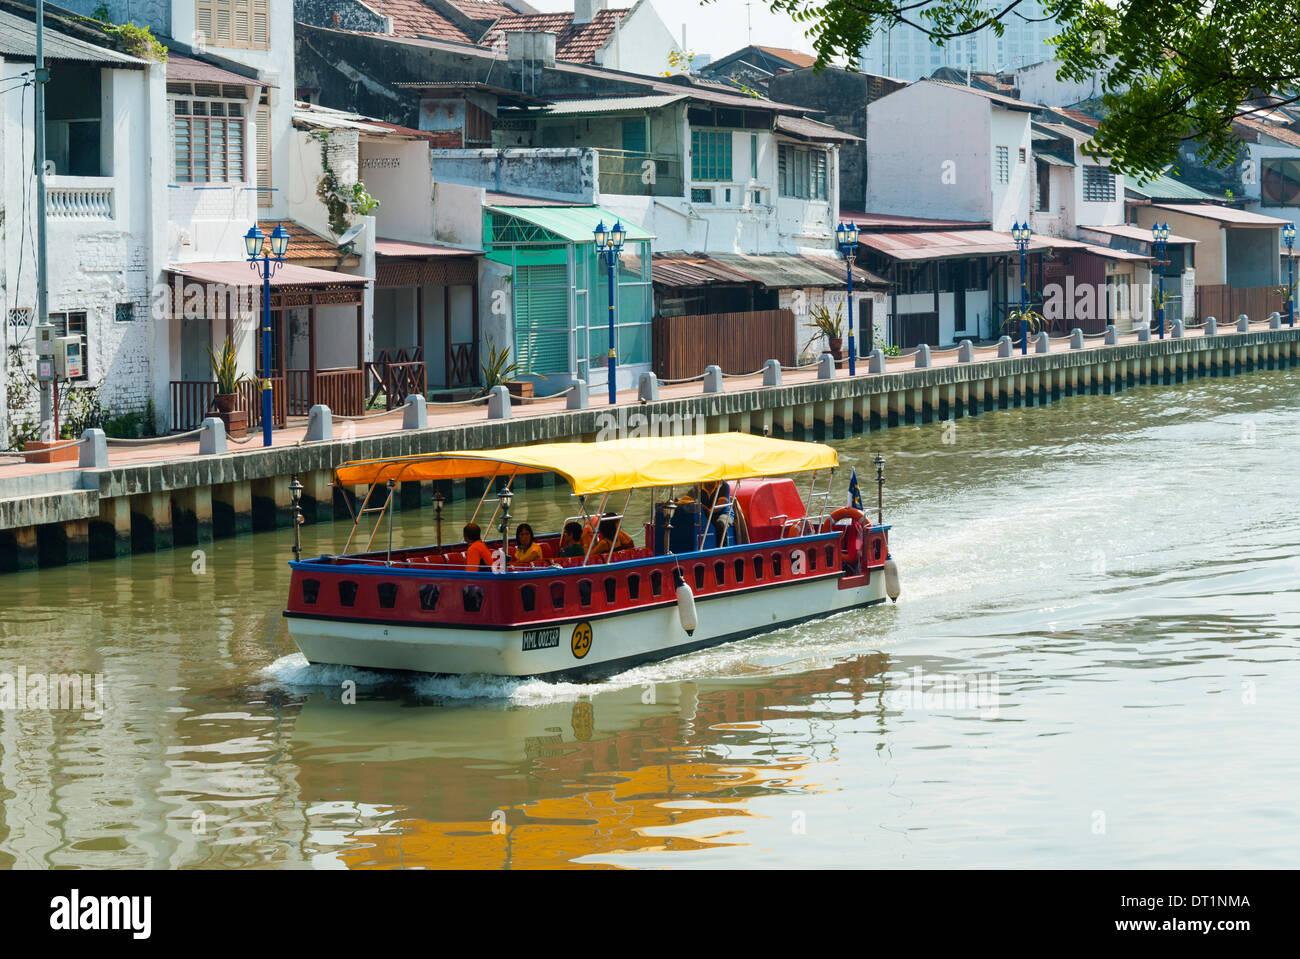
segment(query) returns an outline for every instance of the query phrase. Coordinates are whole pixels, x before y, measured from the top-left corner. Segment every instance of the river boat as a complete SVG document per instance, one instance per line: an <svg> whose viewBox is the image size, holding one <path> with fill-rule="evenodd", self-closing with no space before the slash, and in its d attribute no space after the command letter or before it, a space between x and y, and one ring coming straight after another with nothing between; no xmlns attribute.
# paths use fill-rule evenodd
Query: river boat
<svg viewBox="0 0 1300 959"><path fill-rule="evenodd" d="M838 453L827 445L729 433L533 445L488 451L443 452L345 463L335 470L335 485L367 489L343 554L293 560L286 617L292 638L309 662L428 673L585 679L898 597L898 575L889 551L889 528L881 519L882 460L877 456L878 506L875 521L858 506L832 506ZM467 569L468 542L442 543L440 499L437 544L392 549L392 504L397 483L485 480L473 521L493 506L483 541L493 562ZM542 557L526 563L514 562L511 508L514 484L522 477L550 472L571 486L576 512L554 532L535 535ZM561 556L561 532L575 522L583 532L580 555ZM637 498L648 508L636 524L629 509ZM387 518L387 548L373 549ZM369 525L365 549L349 550ZM600 543L624 545L602 553Z"/></svg>

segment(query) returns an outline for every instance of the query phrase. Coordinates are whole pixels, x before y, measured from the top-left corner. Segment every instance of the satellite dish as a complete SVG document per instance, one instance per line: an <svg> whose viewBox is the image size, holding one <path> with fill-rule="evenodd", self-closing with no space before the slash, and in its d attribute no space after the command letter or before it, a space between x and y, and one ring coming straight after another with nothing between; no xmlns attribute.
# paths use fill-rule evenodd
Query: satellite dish
<svg viewBox="0 0 1300 959"><path fill-rule="evenodd" d="M363 222L348 229L339 239L337 245L340 247L346 246L354 242L361 234L365 228L365 223Z"/></svg>

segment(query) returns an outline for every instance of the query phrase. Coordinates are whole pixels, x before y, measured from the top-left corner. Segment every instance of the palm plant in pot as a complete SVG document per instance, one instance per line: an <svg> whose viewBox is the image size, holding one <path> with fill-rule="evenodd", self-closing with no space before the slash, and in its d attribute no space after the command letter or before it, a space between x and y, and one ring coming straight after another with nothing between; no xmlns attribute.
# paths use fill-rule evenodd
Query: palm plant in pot
<svg viewBox="0 0 1300 959"><path fill-rule="evenodd" d="M226 338L220 357L208 348L212 371L217 384L217 394L214 399L214 404L217 410L223 413L231 413L237 407L239 384L248 378L247 374L239 373L236 350L231 338Z"/></svg>
<svg viewBox="0 0 1300 959"><path fill-rule="evenodd" d="M825 304L810 308L811 325L814 332L801 351L806 351L815 341L825 338L828 350L836 361L842 359L843 329L843 304L838 304L833 315Z"/></svg>

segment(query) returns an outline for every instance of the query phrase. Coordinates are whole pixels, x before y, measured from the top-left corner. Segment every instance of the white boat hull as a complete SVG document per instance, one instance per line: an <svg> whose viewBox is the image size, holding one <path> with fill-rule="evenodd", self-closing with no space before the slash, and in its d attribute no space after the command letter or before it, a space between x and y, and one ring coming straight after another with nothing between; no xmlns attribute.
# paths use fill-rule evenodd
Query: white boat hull
<svg viewBox="0 0 1300 959"><path fill-rule="evenodd" d="M640 663L661 659L854 608L882 602L885 598L885 577L875 571L869 583L840 590L837 575L770 588L697 597L699 625L690 635L683 629L675 601L656 606L526 628L494 629L435 628L317 618L287 614L290 634L309 662L348 665L366 668L448 674L483 674L518 677L543 676L566 678L610 674Z"/></svg>

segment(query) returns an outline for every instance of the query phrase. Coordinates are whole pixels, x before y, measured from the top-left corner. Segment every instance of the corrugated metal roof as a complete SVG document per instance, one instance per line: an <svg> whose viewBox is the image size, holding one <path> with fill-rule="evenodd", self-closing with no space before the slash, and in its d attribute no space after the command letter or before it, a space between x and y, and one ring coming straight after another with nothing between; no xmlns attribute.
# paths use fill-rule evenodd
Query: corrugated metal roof
<svg viewBox="0 0 1300 959"><path fill-rule="evenodd" d="M1035 121L1033 127L1041 128L1059 136L1064 136L1079 144L1093 140L1093 134L1061 123Z"/></svg>
<svg viewBox="0 0 1300 959"><path fill-rule="evenodd" d="M860 233L859 242L896 260L909 261L1017 253L1016 244L1008 234L987 230L935 231L900 233Z"/></svg>
<svg viewBox="0 0 1300 959"><path fill-rule="evenodd" d="M536 225L572 242L592 242L594 230L599 223L603 223L607 229L617 222L622 222L628 240L650 240L655 237L638 225L623 220L615 214L594 206L486 206L488 212L506 214Z"/></svg>
<svg viewBox="0 0 1300 959"><path fill-rule="evenodd" d="M1034 158L1047 164L1053 166L1072 168L1076 165L1072 162L1050 154L1035 152Z"/></svg>
<svg viewBox="0 0 1300 959"><path fill-rule="evenodd" d="M652 259L652 280L655 285L673 288L705 286L715 284L749 284L755 282L752 278L728 268L706 256L698 254L681 253L655 253Z"/></svg>
<svg viewBox="0 0 1300 959"><path fill-rule="evenodd" d="M862 142L863 138L841 131L830 125L802 117L784 116L777 116L774 123L777 132L807 140L851 142Z"/></svg>
<svg viewBox="0 0 1300 959"><path fill-rule="evenodd" d="M346 129L377 136L399 136L406 139L432 140L432 133L399 126L369 117L301 102L296 102L292 121L299 127L323 129Z"/></svg>
<svg viewBox="0 0 1300 959"><path fill-rule="evenodd" d="M1154 208L1212 220L1233 226L1262 227L1280 227L1286 224L1287 220L1213 204L1153 204Z"/></svg>
<svg viewBox="0 0 1300 959"><path fill-rule="evenodd" d="M818 257L809 255L777 254L753 255L716 253L709 256L720 264L771 289L810 287L834 287L844 285L846 278L843 262L830 256ZM884 285L885 281L855 266L855 279L866 285Z"/></svg>
<svg viewBox="0 0 1300 959"><path fill-rule="evenodd" d="M897 229L928 228L932 230L951 229L991 229L990 221L971 221L930 218L852 210L841 208L838 220L855 222L862 229Z"/></svg>
<svg viewBox="0 0 1300 959"><path fill-rule="evenodd" d="M166 272L176 276L208 283L219 283L234 287L260 286L261 282L245 260L193 262L170 265ZM286 263L277 269L270 282L273 288L286 287L304 287L355 286L367 284L373 278Z"/></svg>
<svg viewBox="0 0 1300 959"><path fill-rule="evenodd" d="M44 55L47 61L98 63L125 69L140 69L148 66L150 61L135 57L67 35L50 26L51 18L47 17L44 35ZM34 19L30 20L6 11L0 11L0 55L6 59L22 61L34 61L36 46L36 27Z"/></svg>
<svg viewBox="0 0 1300 959"><path fill-rule="evenodd" d="M546 111L538 115L602 114L623 111L638 111L658 108L687 99L686 93L676 95L659 95L636 97L613 97L559 101L552 103Z"/></svg>
<svg viewBox="0 0 1300 959"><path fill-rule="evenodd" d="M1153 240L1151 230L1134 225L1122 224L1118 225L1097 226L1091 225L1080 227L1082 229L1094 232L1098 232L1149 243ZM1179 244L1193 244L1200 241L1189 238L1170 234L1168 242Z"/></svg>
<svg viewBox="0 0 1300 959"><path fill-rule="evenodd" d="M166 77L169 82L196 82L267 86L272 85L253 77L240 75L213 64L173 53L169 55L166 65Z"/></svg>
<svg viewBox="0 0 1300 959"><path fill-rule="evenodd" d="M375 251L377 256L427 258L460 257L480 255L483 251L388 239L375 239Z"/></svg>
<svg viewBox="0 0 1300 959"><path fill-rule="evenodd" d="M1126 193L1130 193L1136 196L1156 200L1164 199L1175 200L1214 200L1218 198L1167 175L1163 174L1142 184L1135 184L1127 180L1125 184Z"/></svg>

